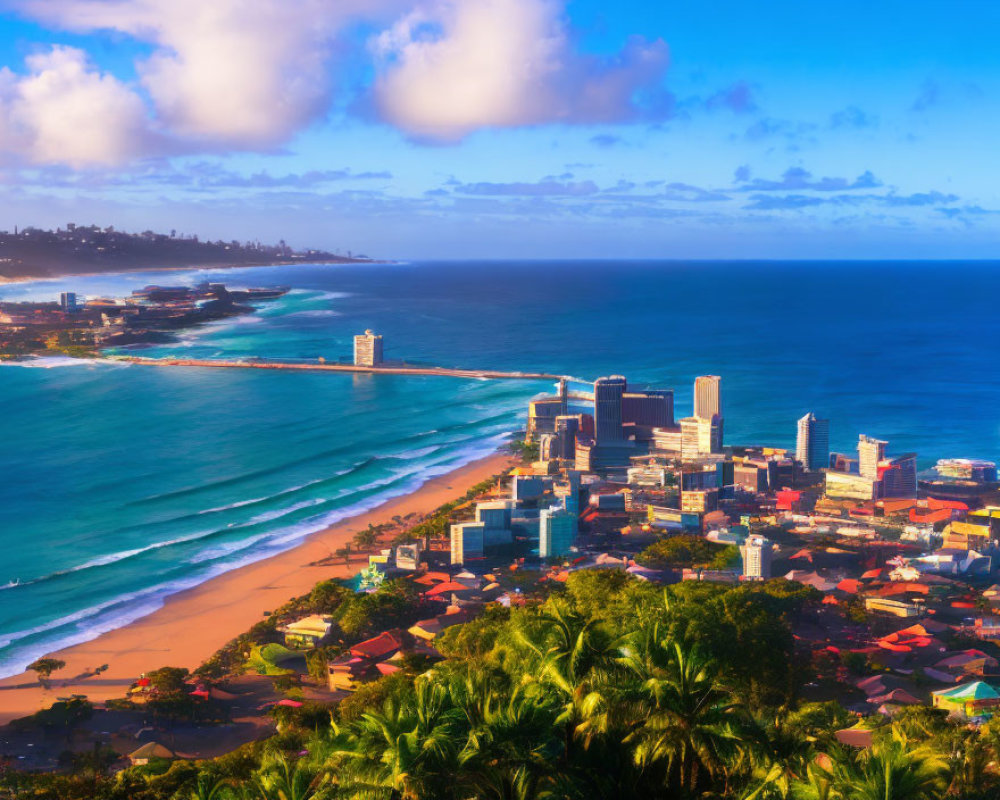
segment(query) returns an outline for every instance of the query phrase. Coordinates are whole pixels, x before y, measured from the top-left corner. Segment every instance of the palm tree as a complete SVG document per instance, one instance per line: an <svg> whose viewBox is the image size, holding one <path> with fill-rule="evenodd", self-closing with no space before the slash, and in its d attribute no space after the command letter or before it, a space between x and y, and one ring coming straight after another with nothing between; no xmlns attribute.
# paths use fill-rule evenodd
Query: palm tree
<svg viewBox="0 0 1000 800"><path fill-rule="evenodd" d="M948 771L944 760L937 754L923 747L911 747L905 737L894 730L892 737L874 746L869 750L852 754L840 748L830 751L832 796L846 800L935 800L943 796L948 786Z"/></svg>
<svg viewBox="0 0 1000 800"><path fill-rule="evenodd" d="M336 729L331 755L342 763L337 776L343 787L353 792L352 797L391 798L446 798L452 795L455 784L454 775L459 765L459 753L464 742L461 711L452 705L446 687L421 677L415 684L413 693L402 701L389 699L381 712L367 713L345 730Z"/></svg>
<svg viewBox="0 0 1000 800"><path fill-rule="evenodd" d="M540 615L538 628L531 632L519 631L519 638L535 656L537 672L525 676L525 682L538 684L546 689L554 689L560 698L561 710L555 722L564 729L564 759L568 760L575 738L581 738L584 749L589 746L593 736L601 732L602 726L598 722L607 709L607 699L603 691L609 684L608 680L619 652L615 641L601 621L585 617L558 602L551 604L551 610Z"/></svg>
<svg viewBox="0 0 1000 800"><path fill-rule="evenodd" d="M231 790L227 782L209 773L201 773L190 793L190 800L226 800L232 796Z"/></svg>
<svg viewBox="0 0 1000 800"><path fill-rule="evenodd" d="M551 764L559 754L561 747L555 724L556 710L551 703L540 697L531 696L519 686L510 693L496 691L473 675L451 687L452 698L465 714L468 738L459 756L461 768L460 781L470 789L475 797L499 800L524 800L540 797L551 773Z"/></svg>
<svg viewBox="0 0 1000 800"><path fill-rule="evenodd" d="M328 795L326 788L322 786L322 775L305 764L293 759L282 753L277 753L266 758L246 789L251 800L321 800Z"/></svg>
<svg viewBox="0 0 1000 800"><path fill-rule="evenodd" d="M743 751L757 744L757 732L740 706L720 681L718 667L695 649L688 649L662 636L658 625L654 624L632 637L621 662L636 681L631 703L646 713L626 739L633 745L635 763L645 770L662 770L665 780L682 794L696 794L713 782L727 777L727 768Z"/></svg>

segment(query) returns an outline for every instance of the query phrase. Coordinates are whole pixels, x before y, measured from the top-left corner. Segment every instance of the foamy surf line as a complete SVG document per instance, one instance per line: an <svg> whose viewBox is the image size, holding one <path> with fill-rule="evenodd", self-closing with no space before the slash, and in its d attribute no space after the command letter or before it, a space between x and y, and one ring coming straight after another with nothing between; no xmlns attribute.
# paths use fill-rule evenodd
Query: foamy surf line
<svg viewBox="0 0 1000 800"><path fill-rule="evenodd" d="M486 438L480 445L462 450L449 459L422 469L408 480L356 503L270 534L249 552L242 552L239 559L217 562L202 573L123 595L34 627L7 634L0 633L0 679L22 674L28 665L39 657L96 639L102 635L131 624L162 608L169 597L193 589L227 573L281 554L295 548L310 536L341 522L370 512L390 501L418 491L429 482L497 453L510 434L505 431ZM34 639L19 646L15 643L26 639Z"/></svg>

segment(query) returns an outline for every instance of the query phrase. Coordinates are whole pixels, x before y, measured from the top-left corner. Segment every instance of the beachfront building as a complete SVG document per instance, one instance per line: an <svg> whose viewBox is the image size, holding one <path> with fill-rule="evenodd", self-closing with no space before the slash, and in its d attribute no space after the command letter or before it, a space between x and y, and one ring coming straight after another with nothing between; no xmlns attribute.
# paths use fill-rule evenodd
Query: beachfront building
<svg viewBox="0 0 1000 800"><path fill-rule="evenodd" d="M369 329L363 334L354 337L354 365L359 366L374 367L383 364L383 337L374 333Z"/></svg>
<svg viewBox="0 0 1000 800"><path fill-rule="evenodd" d="M333 617L326 615L318 615L314 614L277 628L284 636L285 645L290 648L311 648L321 645L328 637L333 625Z"/></svg>
<svg viewBox="0 0 1000 800"><path fill-rule="evenodd" d="M558 558L568 554L575 540L577 532L577 515L563 508L557 507L541 510L539 517L539 557L544 558Z"/></svg>
<svg viewBox="0 0 1000 800"><path fill-rule="evenodd" d="M798 420L797 429L796 458L807 471L816 471L829 466L829 420L818 418L811 412Z"/></svg>
<svg viewBox="0 0 1000 800"><path fill-rule="evenodd" d="M771 576L771 567L773 556L773 547L771 541L762 536L754 535L748 537L740 548L743 561L743 575L745 580L768 580Z"/></svg>
<svg viewBox="0 0 1000 800"><path fill-rule="evenodd" d="M1000 704L1000 694L990 685L982 681L976 681L952 688L938 691L932 693L933 708L940 708L962 717L991 716L994 711Z"/></svg>
<svg viewBox="0 0 1000 800"><path fill-rule="evenodd" d="M481 522L466 522L452 524L450 528L451 564L463 564L470 559L482 558L484 554L484 537L485 525Z"/></svg>

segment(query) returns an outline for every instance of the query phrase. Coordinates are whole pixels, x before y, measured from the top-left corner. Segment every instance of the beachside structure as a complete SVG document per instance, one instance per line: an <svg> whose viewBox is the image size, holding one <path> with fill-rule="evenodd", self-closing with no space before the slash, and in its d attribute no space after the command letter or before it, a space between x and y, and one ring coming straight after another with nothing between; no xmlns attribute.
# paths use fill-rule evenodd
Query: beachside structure
<svg viewBox="0 0 1000 800"><path fill-rule="evenodd" d="M148 742L137 749L128 755L130 762L133 766L141 766L148 765L150 761L155 759L172 760L175 756L173 752L164 746L156 742Z"/></svg>
<svg viewBox="0 0 1000 800"><path fill-rule="evenodd" d="M313 614L278 628L279 632L284 634L285 645L290 648L310 648L318 646L324 642L329 635L333 625L333 618L328 615L317 615Z"/></svg>
<svg viewBox="0 0 1000 800"><path fill-rule="evenodd" d="M354 362L355 366L377 367L383 363L383 337L369 329L363 334L354 337Z"/></svg>
<svg viewBox="0 0 1000 800"><path fill-rule="evenodd" d="M970 717L992 715L994 709L1000 705L1000 694L990 685L982 681L976 681L953 688L932 692L932 700L934 708L941 708L964 717Z"/></svg>

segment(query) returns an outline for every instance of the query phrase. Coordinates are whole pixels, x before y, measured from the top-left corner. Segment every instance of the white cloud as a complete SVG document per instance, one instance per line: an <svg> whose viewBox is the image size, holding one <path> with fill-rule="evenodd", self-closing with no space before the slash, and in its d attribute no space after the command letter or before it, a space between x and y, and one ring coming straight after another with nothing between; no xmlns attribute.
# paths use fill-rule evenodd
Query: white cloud
<svg viewBox="0 0 1000 800"><path fill-rule="evenodd" d="M649 42L636 38L613 60L600 60L575 53L560 4L552 0L445 0L413 12L374 40L373 48L380 62L375 88L376 105L384 119L415 136L445 141L456 140L482 127L510 127L554 122L579 123L630 121L642 115L644 109L636 94L645 91L662 100L660 83L667 64L667 46L661 41Z"/></svg>
<svg viewBox="0 0 1000 800"><path fill-rule="evenodd" d="M114 164L136 156L150 144L144 103L130 88L112 76L94 71L83 51L69 47L53 47L50 51L29 56L25 62L29 72L21 77L5 69L0 72L0 150L35 163L61 163L76 167Z"/></svg>
<svg viewBox="0 0 1000 800"><path fill-rule="evenodd" d="M656 102L665 96L660 86L667 59L665 43L635 39L611 60L583 56L575 51L563 14L564 0L429 0L414 12L414 0L0 0L46 26L82 33L116 30L150 46L150 54L137 60L135 86L94 70L81 51L62 47L27 59L28 76L0 73L0 140L33 162L106 165L152 154L274 148L328 113L332 103L332 64L348 27L360 21L385 31L375 37L374 101L382 118L417 138L452 142L479 128L553 123L630 121L648 111L649 94Z"/></svg>
<svg viewBox="0 0 1000 800"><path fill-rule="evenodd" d="M266 0L29 0L21 6L32 16L61 27L81 31L108 29L118 30L155 45L153 53L137 65L141 83L149 94L161 123L179 137L251 149L269 148L280 143L327 111L330 100L329 62L333 52L332 39L345 23L373 6L393 8L399 0Z"/></svg>

